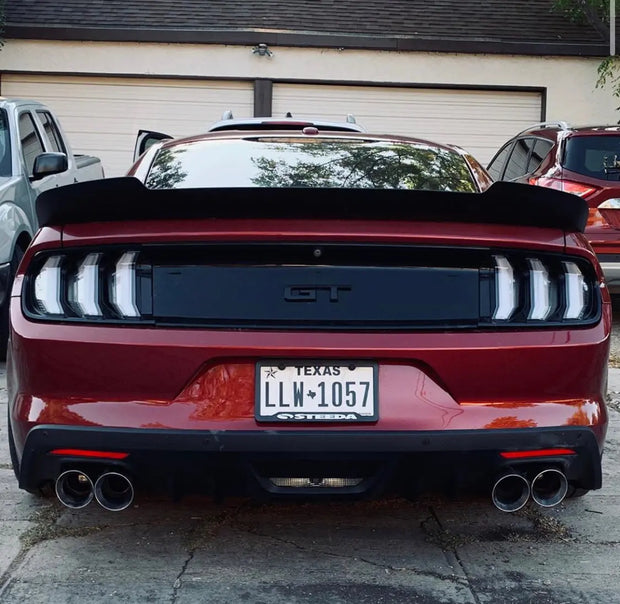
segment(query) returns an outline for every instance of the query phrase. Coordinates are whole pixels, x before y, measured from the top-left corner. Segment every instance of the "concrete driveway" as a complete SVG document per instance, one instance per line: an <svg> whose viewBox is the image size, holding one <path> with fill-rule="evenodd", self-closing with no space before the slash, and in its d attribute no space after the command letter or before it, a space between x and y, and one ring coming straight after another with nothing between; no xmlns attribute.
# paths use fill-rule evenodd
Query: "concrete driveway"
<svg viewBox="0 0 620 604"><path fill-rule="evenodd" d="M604 488L579 499L569 500L548 511L532 505L513 515L496 511L489 498L452 500L427 496L413 502L397 498L381 502L259 505L245 500L230 500L218 505L205 498L187 498L180 502L139 496L132 507L123 513L106 512L94 504L81 511L67 510L54 499L39 499L17 489L7 448L5 371L0 365L0 601L8 603L143 603L241 602L254 603L461 603L611 604L620 600L620 369L611 369L611 420L604 460Z"/></svg>

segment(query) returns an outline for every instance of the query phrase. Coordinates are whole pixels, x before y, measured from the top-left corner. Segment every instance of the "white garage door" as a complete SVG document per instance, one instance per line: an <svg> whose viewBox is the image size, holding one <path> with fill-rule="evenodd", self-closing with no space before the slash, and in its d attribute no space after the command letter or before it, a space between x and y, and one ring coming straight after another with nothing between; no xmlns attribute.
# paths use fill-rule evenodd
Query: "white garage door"
<svg viewBox="0 0 620 604"><path fill-rule="evenodd" d="M540 120L542 99L540 93L536 92L378 87L289 84L273 84L273 116L281 116L290 111L294 116L319 116L326 119L343 120L347 114L353 114L358 122L370 132L408 135L461 146L469 151L485 166L501 145L518 132Z"/></svg>
<svg viewBox="0 0 620 604"><path fill-rule="evenodd" d="M253 112L253 86L250 82L123 78L20 75L2 74L1 91L4 97L32 98L48 104L58 116L75 153L94 154L102 159L106 176L121 176L131 167L135 138L139 129L149 129L177 136L191 135L205 130L207 125L221 118L222 112L230 108L237 116L251 116Z"/></svg>

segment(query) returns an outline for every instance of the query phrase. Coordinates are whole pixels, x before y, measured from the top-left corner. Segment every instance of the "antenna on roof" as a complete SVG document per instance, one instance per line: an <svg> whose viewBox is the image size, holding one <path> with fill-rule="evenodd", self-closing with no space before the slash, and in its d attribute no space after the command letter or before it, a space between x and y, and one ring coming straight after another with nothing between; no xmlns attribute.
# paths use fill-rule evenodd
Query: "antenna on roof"
<svg viewBox="0 0 620 604"><path fill-rule="evenodd" d="M233 114L232 110L226 110L222 115L222 120L228 120L233 119Z"/></svg>
<svg viewBox="0 0 620 604"><path fill-rule="evenodd" d="M292 114L290 111L286 113L285 117L288 118L292 118Z"/></svg>
<svg viewBox="0 0 620 604"><path fill-rule="evenodd" d="M355 116L352 114L347 114L346 117L346 122L349 123L357 123L356 120Z"/></svg>

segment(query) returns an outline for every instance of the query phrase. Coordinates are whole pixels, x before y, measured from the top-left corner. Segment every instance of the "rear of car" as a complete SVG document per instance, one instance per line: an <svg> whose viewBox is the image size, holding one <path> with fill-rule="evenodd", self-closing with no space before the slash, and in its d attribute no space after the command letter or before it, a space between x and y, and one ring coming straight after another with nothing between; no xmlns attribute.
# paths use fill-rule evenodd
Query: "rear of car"
<svg viewBox="0 0 620 604"><path fill-rule="evenodd" d="M579 198L534 187L497 183L488 190L465 154L424 141L355 134L256 133L216 134L163 143L149 149L127 178L71 187L45 195L37 206L42 228L22 263L11 301L12 334L9 364L9 422L14 467L21 487L31 491L52 483L61 502L78 509L95 499L109 510L130 506L135 487L278 496L369 496L389 492L411 494L430 489L486 489L500 509L514 512L532 496L541 505L556 505L569 492L599 488L606 425L605 386L611 310L597 261L581 233L587 212Z"/></svg>
<svg viewBox="0 0 620 604"><path fill-rule="evenodd" d="M489 170L494 179L529 183L575 194L586 200L590 209L590 215L585 234L595 250L603 268L608 287L613 294L620 294L620 195L620 130L615 126L572 128L564 123L535 127L523 132L504 146L490 163Z"/></svg>

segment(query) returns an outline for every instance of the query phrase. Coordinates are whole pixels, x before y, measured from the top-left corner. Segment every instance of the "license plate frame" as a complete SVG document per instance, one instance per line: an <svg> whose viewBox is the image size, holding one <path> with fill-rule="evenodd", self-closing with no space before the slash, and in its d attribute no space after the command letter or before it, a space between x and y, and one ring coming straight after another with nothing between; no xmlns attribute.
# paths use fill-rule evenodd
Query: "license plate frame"
<svg viewBox="0 0 620 604"><path fill-rule="evenodd" d="M333 423L365 423L378 421L379 415L378 384L378 363L370 361L340 361L287 359L283 360L261 360L256 363L255 382L255 419L259 422L304 423L328 422Z"/></svg>

